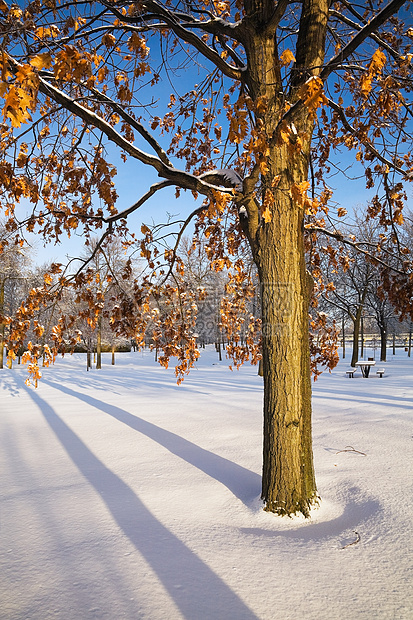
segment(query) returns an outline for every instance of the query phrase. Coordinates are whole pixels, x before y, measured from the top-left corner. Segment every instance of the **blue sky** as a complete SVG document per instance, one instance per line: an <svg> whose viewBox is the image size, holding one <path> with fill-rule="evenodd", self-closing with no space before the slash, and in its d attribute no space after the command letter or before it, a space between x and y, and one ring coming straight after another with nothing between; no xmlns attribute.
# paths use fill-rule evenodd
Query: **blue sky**
<svg viewBox="0 0 413 620"><path fill-rule="evenodd" d="M158 223L166 221L167 213L185 218L196 206L193 196L190 192L182 192L179 200L175 199L175 188L168 188L163 190L150 199L139 211L128 218L130 227L139 237L140 227L143 222L149 224L153 221ZM117 205L119 211L128 207L136 201L151 185L159 180L155 172L151 169L142 165L134 160L130 160L126 163L122 162L116 152L111 159L117 168L117 175L115 179L116 187L119 197ZM336 175L326 180L335 191L333 201L346 208L350 213L356 206L365 205L375 191L366 191L364 178L348 182L342 175ZM34 258L37 263L42 263L54 260L60 262L65 260L66 255L75 256L82 252L83 237L76 234L56 247L52 243L43 248L40 239L34 235L30 236L30 241L35 247L36 252ZM189 91L200 78L198 69L194 64L193 68L187 66L183 72L178 72L173 76L174 82L182 92ZM362 167L355 163L356 150L349 152L343 151L340 164L346 166L353 164L352 169L348 171L349 176L362 176ZM164 95L158 103L158 109L153 112L163 117L173 86L165 79L163 86ZM159 57L159 51L153 41L151 56ZM183 165L182 161L174 162L179 168ZM155 96L160 96L160 92L158 88ZM412 194L410 189L410 202Z"/></svg>
<svg viewBox="0 0 413 620"><path fill-rule="evenodd" d="M201 204L201 198L196 203L193 196L190 192L181 192L179 199L175 198L175 187L162 189L135 213L128 217L128 222L131 230L139 237L142 223L150 224L166 222L168 214L184 220L195 207ZM133 160L129 160L125 163L119 160L114 162L117 167L117 174L115 178L116 188L119 195L117 206L120 211L130 206L148 189L150 185L159 181L156 172ZM333 201L346 208L350 215L355 208L364 206L377 190L366 190L364 177L347 181L339 174L327 180L334 191ZM34 260L38 265L51 261L63 262L67 256L74 257L82 253L84 238L80 235L73 234L70 239L62 238L62 243L56 246L50 243L43 247L40 237L34 235L30 235L30 241L33 245L34 251ZM362 168L355 160L355 150L342 153L341 163L347 166L354 164L347 172L349 176L362 176ZM412 190L408 187L410 208L412 206Z"/></svg>

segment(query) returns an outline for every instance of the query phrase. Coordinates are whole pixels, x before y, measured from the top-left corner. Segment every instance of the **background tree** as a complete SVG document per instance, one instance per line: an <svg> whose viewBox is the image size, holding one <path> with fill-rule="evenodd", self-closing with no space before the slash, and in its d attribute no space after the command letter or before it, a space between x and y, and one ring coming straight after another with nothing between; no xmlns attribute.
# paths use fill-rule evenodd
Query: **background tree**
<svg viewBox="0 0 413 620"><path fill-rule="evenodd" d="M14 314L24 297L25 287L25 270L28 260L19 245L8 245L7 240L9 235L4 227L0 226L0 247L4 246L5 249L1 252L0 261L0 369L3 369L4 363L4 347L7 324L9 323L9 317ZM9 363L13 360L10 358Z"/></svg>
<svg viewBox="0 0 413 620"><path fill-rule="evenodd" d="M96 368L101 370L102 338L102 334L104 331L104 323L109 321L108 313L109 314L108 306L110 298L116 299L116 289L121 286L125 288L126 284L123 280L122 285L119 280L126 264L125 252L119 240L114 239L104 245L99 245L98 240L92 239L85 254L84 261L87 265L89 276L89 284L83 293L83 298L86 299L91 295L96 301L92 306L94 312L94 316L88 313L87 319L96 336ZM112 356L114 356L114 350L112 350Z"/></svg>
<svg viewBox="0 0 413 620"><path fill-rule="evenodd" d="M379 331L380 337L380 361L387 361L387 343L390 326L397 321L394 308L390 303L387 296L383 290L382 291L380 273L374 273L370 288L367 294L366 305L368 311L373 316Z"/></svg>
<svg viewBox="0 0 413 620"><path fill-rule="evenodd" d="M220 342L220 308L226 281L225 273L221 271L216 272L210 262L205 251L205 243L201 242L194 244L189 237L184 237L181 242L179 253L182 258L185 270L185 276L188 280L196 301L197 308L196 331L199 344L214 343Z"/></svg>
<svg viewBox="0 0 413 620"><path fill-rule="evenodd" d="M98 2L37 2L19 8L1 3L3 124L1 130L0 184L10 228L21 234L14 205L24 196L33 208L21 225L52 240L81 227L87 236L94 227L104 227L103 238L116 235L130 242L125 219L170 185L206 199L180 223L176 244L161 254L149 226L142 226L141 253L156 276L156 286L149 275L123 300L113 318L113 326L143 330L151 296L159 293L159 275L165 274L165 292L171 300L162 360L178 355L177 375L185 373L197 356L193 333L194 319L190 292L185 287L182 262L177 253L181 234L194 220L196 235L207 237L206 250L210 261L227 268L246 242L258 270L261 289L262 347L264 378L264 435L262 496L267 510L280 514L307 513L317 498L311 444L311 396L308 311L314 283L305 266L305 249L315 249L317 236L341 238L331 215L345 216L345 209L329 210L331 194L326 175L338 149L347 147L365 171L367 186L378 188L368 214L379 219L390 235L374 244L377 253L386 245L401 252L396 235L406 197L403 183L412 177L413 163L410 151L411 29L402 21L411 4L402 0L391 0L385 5L363 1L355 7L345 1L307 0L297 4L282 0L207 1L202 3L113 0ZM117 209L113 148L118 147L121 159L150 168L161 179L140 193L133 205ZM401 262L396 277L388 276L384 286L406 300L410 263ZM61 272L59 285L80 285L83 275ZM249 274L239 262L236 286L242 289ZM174 84L166 110L163 78ZM245 359L245 349L234 348L235 359ZM185 75L180 92L176 92L178 72ZM174 287L168 281L170 274L178 274ZM29 313L33 297L24 310Z"/></svg>

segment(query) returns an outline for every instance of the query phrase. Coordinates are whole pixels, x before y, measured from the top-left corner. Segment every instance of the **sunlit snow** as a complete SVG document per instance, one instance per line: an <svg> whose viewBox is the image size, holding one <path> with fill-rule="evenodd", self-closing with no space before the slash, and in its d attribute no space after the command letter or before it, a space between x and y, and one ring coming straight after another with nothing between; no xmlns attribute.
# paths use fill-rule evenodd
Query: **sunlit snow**
<svg viewBox="0 0 413 620"><path fill-rule="evenodd" d="M110 354L103 356L103 370L86 372L84 355L68 356L46 371L38 389L25 387L25 370L18 366L0 371L1 504L0 617L9 620L87 620L92 619L199 620L316 620L405 619L413 617L411 558L412 529L413 361L402 348L393 356L390 350L384 377L347 378L348 359L314 383L314 451L318 491L323 501L310 520L281 518L264 512L259 499L262 442L262 380L250 365L232 373L210 348L181 387L175 384L173 373L156 365L150 352L117 355L116 366L110 366Z"/></svg>

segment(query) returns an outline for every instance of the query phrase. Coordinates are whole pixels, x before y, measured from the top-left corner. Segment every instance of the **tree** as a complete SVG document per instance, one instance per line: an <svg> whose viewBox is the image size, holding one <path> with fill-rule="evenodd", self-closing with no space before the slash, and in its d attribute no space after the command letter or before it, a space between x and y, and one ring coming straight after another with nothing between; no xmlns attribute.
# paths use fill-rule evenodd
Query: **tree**
<svg viewBox="0 0 413 620"><path fill-rule="evenodd" d="M88 299L90 294L96 299L97 303L93 303L94 315L92 318L88 312L87 319L92 328L96 330L96 368L101 370L102 339L103 323L108 314L105 310L105 304L112 294L115 295L115 290L119 285L118 277L123 271L126 263L125 254L120 242L115 239L107 243L104 248L100 245L96 239L92 239L85 254L84 261L88 266L88 283L82 295L84 301ZM114 349L111 354L114 356Z"/></svg>
<svg viewBox="0 0 413 620"><path fill-rule="evenodd" d="M94 228L105 227L101 241L116 235L128 241L126 219L156 194L172 186L205 198L180 224L175 245L161 253L149 225L142 226L141 253L156 276L177 277L173 286L168 282L172 313L166 330L173 342L163 352L179 356L178 375L184 374L196 358L190 293L185 289L184 268L177 252L183 231L194 221L196 237L207 236L207 257L218 269L233 264L238 274L233 284L242 288L248 275L236 253L247 242L260 278L264 396L263 499L267 510L281 514L308 513L317 498L311 442L311 395L308 310L314 283L306 269L305 250L315 259L316 236L342 238L331 216L345 216L345 208L329 210L332 192L328 184L329 165L340 148L347 148L365 172L367 185L378 189L368 212L390 230L388 238L376 240L375 253L392 243L405 201L403 183L412 177L413 161L405 142L409 139L412 29L403 24L403 4L408 16L409 2L391 0L385 5L363 1L355 7L346 1L306 0L294 4L286 0L251 0L187 2L110 0L98 2L37 1L23 8L1 2L3 114L0 179L10 227L20 234L15 205L23 196L33 207L23 225L53 240L82 226L86 236ZM132 205L117 211L113 151L116 146L122 158L153 170L162 179L145 190ZM143 330L149 305L148 295L158 293L149 275L123 303L113 323ZM408 286L410 262L399 267L398 280L388 279L388 288ZM61 286L80 282L81 274L70 277L57 266ZM164 77L172 83L173 92L165 109ZM241 346L234 353L245 359ZM154 107L159 92L159 112Z"/></svg>
<svg viewBox="0 0 413 620"><path fill-rule="evenodd" d="M0 247L2 243L7 248L1 253L0 272L0 369L3 369L4 361L4 347L7 322L7 315L13 314L16 308L24 296L22 292L22 284L24 280L24 270L26 259L19 246L12 245L8 246L7 241L8 234L6 230L0 226Z"/></svg>
<svg viewBox="0 0 413 620"><path fill-rule="evenodd" d="M390 304L387 296L382 289L381 285L380 274L376 272L370 289L367 294L367 307L374 318L380 333L380 361L386 362L387 356L387 342L390 324L395 322L396 320L394 307Z"/></svg>
<svg viewBox="0 0 413 620"><path fill-rule="evenodd" d="M197 318L195 327L198 340L199 343L217 343L219 331L220 317L220 306L224 291L226 279L225 274L221 271L217 272L213 270L205 252L204 243L192 245L192 240L188 237L184 237L181 242L179 253L183 261L185 272L185 276L189 283L191 289L196 300L197 310Z"/></svg>
<svg viewBox="0 0 413 620"><path fill-rule="evenodd" d="M344 317L348 317L351 321L353 334L352 341L352 348L351 365L353 368L359 359L360 337L361 335L361 355L363 355L364 339L364 320L365 310L369 302L377 298L377 289L380 279L380 271L373 263L370 256L359 252L357 248L352 247L345 249L340 241L335 239L331 244L337 250L331 254L327 253L324 257L324 277L329 282L324 291L324 298L327 305L337 318L341 317L344 324ZM377 234L377 226L372 225L370 221L365 222L356 211L354 226L347 229L347 236L355 230L361 242L367 245L372 245Z"/></svg>

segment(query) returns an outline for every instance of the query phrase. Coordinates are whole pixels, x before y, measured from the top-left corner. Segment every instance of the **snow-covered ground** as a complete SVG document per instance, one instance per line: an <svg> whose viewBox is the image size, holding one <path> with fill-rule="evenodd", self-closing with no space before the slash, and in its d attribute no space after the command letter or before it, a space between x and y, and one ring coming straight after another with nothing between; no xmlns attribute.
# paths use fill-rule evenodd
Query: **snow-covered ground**
<svg viewBox="0 0 413 620"><path fill-rule="evenodd" d="M25 369L0 370L1 547L0 566L0 617L9 620L87 620L91 619L200 620L312 620L409 619L413 617L411 558L412 526L413 362L402 349L385 364L385 377L346 378L347 359L331 375L324 373L314 386L314 450L318 488L323 501L310 520L282 518L263 512L259 499L260 485L262 418L262 382L251 365L233 372L209 349L188 378L178 388L171 373L154 364L152 353L118 354L115 368L105 355L103 370L86 372L84 355L68 356L46 371L38 390L24 386Z"/></svg>

